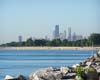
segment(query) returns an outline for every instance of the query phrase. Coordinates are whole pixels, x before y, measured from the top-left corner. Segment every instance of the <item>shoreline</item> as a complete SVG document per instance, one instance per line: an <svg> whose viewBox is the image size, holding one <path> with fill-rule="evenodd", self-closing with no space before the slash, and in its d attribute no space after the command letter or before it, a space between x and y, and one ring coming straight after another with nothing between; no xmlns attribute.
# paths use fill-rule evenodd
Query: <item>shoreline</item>
<svg viewBox="0 0 100 80"><path fill-rule="evenodd" d="M0 50L100 50L100 47L50 47L45 46L41 47L0 47Z"/></svg>

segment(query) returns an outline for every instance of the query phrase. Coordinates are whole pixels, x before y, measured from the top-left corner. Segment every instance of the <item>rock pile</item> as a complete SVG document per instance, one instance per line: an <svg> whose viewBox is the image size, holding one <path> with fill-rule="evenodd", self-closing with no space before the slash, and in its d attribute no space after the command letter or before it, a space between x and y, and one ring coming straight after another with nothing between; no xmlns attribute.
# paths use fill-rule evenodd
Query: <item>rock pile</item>
<svg viewBox="0 0 100 80"><path fill-rule="evenodd" d="M45 68L37 71L31 74L29 77L30 80L59 80L66 79L71 77L75 77L76 73L68 73L71 69L67 67L62 67L59 69L55 69L52 67L47 67L49 68ZM67 73L69 74L66 74Z"/></svg>
<svg viewBox="0 0 100 80"><path fill-rule="evenodd" d="M87 67L91 66L92 67L99 73L100 73L100 50L99 52L88 58L84 61L79 64L82 66Z"/></svg>
<svg viewBox="0 0 100 80"><path fill-rule="evenodd" d="M81 64L76 64L71 67L62 67L58 69L56 69L52 67L45 68L32 73L29 77L29 80L82 80L80 79L85 80L100 80L99 78L100 70L100 50L99 52L88 58L82 62L79 63ZM79 71L75 71L75 70L79 65L80 68L81 66L83 70L82 72L79 68ZM77 74L80 73L79 75Z"/></svg>

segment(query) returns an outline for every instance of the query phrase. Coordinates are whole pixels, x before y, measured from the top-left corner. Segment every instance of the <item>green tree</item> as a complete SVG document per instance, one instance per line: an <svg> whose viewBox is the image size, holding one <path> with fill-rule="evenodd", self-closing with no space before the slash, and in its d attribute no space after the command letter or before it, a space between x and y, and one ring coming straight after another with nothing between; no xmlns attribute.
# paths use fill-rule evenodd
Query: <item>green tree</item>
<svg viewBox="0 0 100 80"><path fill-rule="evenodd" d="M65 38L62 42L62 46L68 46L68 40L66 39Z"/></svg>
<svg viewBox="0 0 100 80"><path fill-rule="evenodd" d="M84 46L90 46L89 40L88 39L84 39L82 40L81 41L81 45Z"/></svg>
<svg viewBox="0 0 100 80"><path fill-rule="evenodd" d="M35 46L46 46L47 44L47 40L43 39L38 39L34 41Z"/></svg>
<svg viewBox="0 0 100 80"><path fill-rule="evenodd" d="M62 42L60 39L55 39L51 41L50 45L53 46L61 46Z"/></svg>
<svg viewBox="0 0 100 80"><path fill-rule="evenodd" d="M28 40L27 38L25 45L28 46L33 46L34 44L33 40L31 39L33 38L29 38Z"/></svg>
<svg viewBox="0 0 100 80"><path fill-rule="evenodd" d="M94 45L100 45L100 34L96 33L91 34L89 37L89 41L91 42L91 46L93 42Z"/></svg>
<svg viewBox="0 0 100 80"><path fill-rule="evenodd" d="M12 46L15 47L20 45L18 44L20 43L16 42L12 41L14 42L6 43L6 46Z"/></svg>

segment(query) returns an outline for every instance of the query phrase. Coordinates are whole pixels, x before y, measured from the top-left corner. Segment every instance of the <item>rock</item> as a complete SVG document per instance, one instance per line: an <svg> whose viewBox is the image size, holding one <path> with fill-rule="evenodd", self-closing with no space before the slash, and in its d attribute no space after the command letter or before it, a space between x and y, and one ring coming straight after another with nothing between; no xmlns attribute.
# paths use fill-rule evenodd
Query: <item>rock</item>
<svg viewBox="0 0 100 80"><path fill-rule="evenodd" d="M76 76L75 79L76 80L83 80L80 76Z"/></svg>
<svg viewBox="0 0 100 80"><path fill-rule="evenodd" d="M30 80L57 80L62 78L62 75L60 71L53 71L53 68L45 68L43 69L42 69L31 74L29 77Z"/></svg>
<svg viewBox="0 0 100 80"><path fill-rule="evenodd" d="M68 72L69 68L67 67L61 67L60 70L61 73L66 74Z"/></svg>
<svg viewBox="0 0 100 80"><path fill-rule="evenodd" d="M17 79L18 80L27 80L23 75L19 75Z"/></svg>
<svg viewBox="0 0 100 80"><path fill-rule="evenodd" d="M52 74L48 74L47 76L43 76L43 79L46 80L56 80L55 76Z"/></svg>
<svg viewBox="0 0 100 80"><path fill-rule="evenodd" d="M94 63L98 66L100 66L100 62L98 62Z"/></svg>
<svg viewBox="0 0 100 80"><path fill-rule="evenodd" d="M3 79L7 80L11 80L15 79L15 78L9 75L5 75L7 76Z"/></svg>
<svg viewBox="0 0 100 80"><path fill-rule="evenodd" d="M93 63L91 62L86 62L86 65L89 66Z"/></svg>
<svg viewBox="0 0 100 80"><path fill-rule="evenodd" d="M34 74L30 76L29 80L40 80L36 74L34 72Z"/></svg>
<svg viewBox="0 0 100 80"><path fill-rule="evenodd" d="M76 64L72 66L74 69L78 66L81 66L78 64Z"/></svg>
<svg viewBox="0 0 100 80"><path fill-rule="evenodd" d="M98 52L99 56L100 54L100 49Z"/></svg>
<svg viewBox="0 0 100 80"><path fill-rule="evenodd" d="M97 62L100 62L100 57L98 57L94 60Z"/></svg>
<svg viewBox="0 0 100 80"><path fill-rule="evenodd" d="M100 66L96 66L95 68L98 73L100 73Z"/></svg>
<svg viewBox="0 0 100 80"><path fill-rule="evenodd" d="M99 56L96 54L94 54L93 57L96 58Z"/></svg>
<svg viewBox="0 0 100 80"><path fill-rule="evenodd" d="M75 73L68 73L67 76L75 76L77 74Z"/></svg>
<svg viewBox="0 0 100 80"><path fill-rule="evenodd" d="M86 71L85 69L85 80L99 80L99 77L97 72L93 67L89 66L87 69Z"/></svg>

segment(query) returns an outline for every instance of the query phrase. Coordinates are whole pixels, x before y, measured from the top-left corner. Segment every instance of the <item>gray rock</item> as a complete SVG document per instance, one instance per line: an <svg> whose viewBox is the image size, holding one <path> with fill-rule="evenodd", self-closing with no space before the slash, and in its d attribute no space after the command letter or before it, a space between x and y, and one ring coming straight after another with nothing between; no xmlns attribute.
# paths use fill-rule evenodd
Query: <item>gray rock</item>
<svg viewBox="0 0 100 80"><path fill-rule="evenodd" d="M96 66L95 68L98 73L100 73L100 66Z"/></svg>
<svg viewBox="0 0 100 80"><path fill-rule="evenodd" d="M53 68L48 67L50 68L45 68L35 72L30 75L29 78L31 80L58 80L59 79L60 80L62 77L62 73L59 71L53 71Z"/></svg>
<svg viewBox="0 0 100 80"><path fill-rule="evenodd" d="M61 67L60 70L60 72L64 74L68 73L69 69L68 67Z"/></svg>
<svg viewBox="0 0 100 80"><path fill-rule="evenodd" d="M90 70L89 72L89 70L85 71L85 80L99 80L99 77L97 72L94 68L94 70Z"/></svg>

